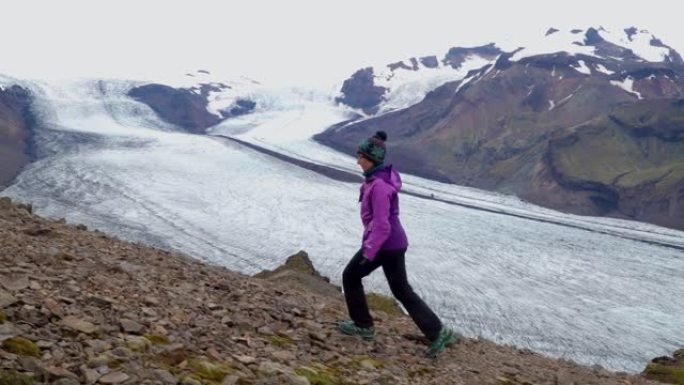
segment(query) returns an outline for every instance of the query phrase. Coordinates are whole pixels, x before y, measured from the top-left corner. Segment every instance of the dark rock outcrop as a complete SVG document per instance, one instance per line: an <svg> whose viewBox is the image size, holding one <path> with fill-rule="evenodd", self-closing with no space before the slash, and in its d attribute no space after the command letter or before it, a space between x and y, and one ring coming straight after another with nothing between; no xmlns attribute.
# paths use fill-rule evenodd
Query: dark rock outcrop
<svg viewBox="0 0 684 385"><path fill-rule="evenodd" d="M684 385L684 349L680 349L674 353L672 357L668 356L664 356L655 358L647 366L641 374L647 378L665 383L680 385Z"/></svg>
<svg viewBox="0 0 684 385"><path fill-rule="evenodd" d="M357 71L348 79L344 81L341 91L343 96L337 98L336 101L347 105L351 107L363 110L367 113L374 113L377 109L378 105L383 101L383 96L387 90L383 87L374 85L373 70L372 66Z"/></svg>
<svg viewBox="0 0 684 385"><path fill-rule="evenodd" d="M217 124L221 121L221 118L211 113L207 109L207 101L206 96L201 93L195 93L190 90L184 89L178 89L164 85L158 84L149 84L132 88L127 95L148 105L165 121L178 126L192 133L204 133L207 128Z"/></svg>

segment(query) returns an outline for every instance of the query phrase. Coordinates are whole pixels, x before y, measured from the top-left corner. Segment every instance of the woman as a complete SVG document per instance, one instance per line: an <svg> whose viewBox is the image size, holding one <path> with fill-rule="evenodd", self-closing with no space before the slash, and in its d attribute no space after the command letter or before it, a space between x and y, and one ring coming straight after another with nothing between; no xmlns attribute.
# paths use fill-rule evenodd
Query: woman
<svg viewBox="0 0 684 385"><path fill-rule="evenodd" d="M373 320L369 312L361 279L381 266L394 296L404 307L419 328L431 342L425 355L434 358L447 346L456 341L457 337L452 330L444 327L437 316L413 290L407 280L405 264L405 255L408 245L407 237L399 219L399 209L398 192L401 186L400 175L389 165L385 166L385 161L387 133L379 131L372 137L361 142L358 147L357 156L357 163L362 168L365 179L360 191L361 217L364 228L362 247L349 262L343 273L343 287L348 310L351 319L339 322L338 327L344 334L359 335L365 340L372 340L375 336Z"/></svg>

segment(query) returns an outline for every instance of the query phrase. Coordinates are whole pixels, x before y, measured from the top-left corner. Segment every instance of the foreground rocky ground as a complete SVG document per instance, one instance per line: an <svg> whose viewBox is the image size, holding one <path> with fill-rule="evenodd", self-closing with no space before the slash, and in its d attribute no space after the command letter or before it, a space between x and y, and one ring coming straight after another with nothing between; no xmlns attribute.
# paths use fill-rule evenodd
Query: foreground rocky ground
<svg viewBox="0 0 684 385"><path fill-rule="evenodd" d="M334 323L345 315L341 293L316 273L303 254L291 259L286 267L253 278L195 261L181 255L125 242L96 231L58 221L45 220L30 214L30 207L12 204L7 198L0 198L0 385L48 383L59 384L290 384L294 385L381 384L656 384L645 378L586 367L478 339L466 339L433 361L422 357L425 345L409 318L392 313L391 306L377 311L379 336L372 344L336 333Z"/></svg>

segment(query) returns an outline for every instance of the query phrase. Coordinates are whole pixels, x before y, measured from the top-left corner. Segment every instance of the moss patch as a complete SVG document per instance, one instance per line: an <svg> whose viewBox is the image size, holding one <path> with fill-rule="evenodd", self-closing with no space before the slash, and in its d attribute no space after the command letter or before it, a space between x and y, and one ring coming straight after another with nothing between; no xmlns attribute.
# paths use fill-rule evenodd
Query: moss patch
<svg viewBox="0 0 684 385"><path fill-rule="evenodd" d="M352 358L352 362L356 367L361 368L367 368L380 369L384 368L385 364L377 359L367 356L356 356Z"/></svg>
<svg viewBox="0 0 684 385"><path fill-rule="evenodd" d="M228 374L232 372L233 369L229 365L211 362L203 359L191 359L188 364L188 368L193 370L193 376L200 380L212 382L221 383Z"/></svg>
<svg viewBox="0 0 684 385"><path fill-rule="evenodd" d="M389 315L396 316L402 316L405 315L397 303L393 298L383 295L375 293L368 293L366 297L369 308L376 311L383 311Z"/></svg>
<svg viewBox="0 0 684 385"><path fill-rule="evenodd" d="M184 361L188 360L192 356L191 352L186 349L178 349L168 352L161 353L154 356L151 360L156 363L166 368L171 369L172 373L174 370L178 371L174 368Z"/></svg>
<svg viewBox="0 0 684 385"><path fill-rule="evenodd" d="M338 383L335 377L329 371L323 370L319 367L315 369L310 367L303 366L295 369L295 374L307 378L307 379L311 385L337 385Z"/></svg>
<svg viewBox="0 0 684 385"><path fill-rule="evenodd" d="M668 366L660 364L654 363L650 363L645 370L643 374L648 378L658 381L663 382L681 385L684 385L684 367L678 367Z"/></svg>
<svg viewBox="0 0 684 385"><path fill-rule="evenodd" d="M40 357L41 353L40 349L31 341L25 338L17 336L4 341L2 345L3 349L11 353L24 356L29 356Z"/></svg>
<svg viewBox="0 0 684 385"><path fill-rule="evenodd" d="M292 340L288 337L284 336L270 335L264 335L261 337L268 342L273 345L279 346L280 347L288 345L292 343Z"/></svg>
<svg viewBox="0 0 684 385"><path fill-rule="evenodd" d="M33 385L37 384L37 383L34 377L28 374L21 373L14 371L0 370L0 385Z"/></svg>
<svg viewBox="0 0 684 385"><path fill-rule="evenodd" d="M153 344L158 345L163 345L170 344L170 340L166 336L158 334L144 334L144 337L148 340Z"/></svg>
<svg viewBox="0 0 684 385"><path fill-rule="evenodd" d="M413 378L414 377L424 377L429 375L433 375L435 371L435 367L423 366L418 366L420 367L415 367L410 369L408 372L409 377Z"/></svg>
<svg viewBox="0 0 684 385"><path fill-rule="evenodd" d="M5 314L5 313L0 310L0 325L4 324L7 320L7 318Z"/></svg>

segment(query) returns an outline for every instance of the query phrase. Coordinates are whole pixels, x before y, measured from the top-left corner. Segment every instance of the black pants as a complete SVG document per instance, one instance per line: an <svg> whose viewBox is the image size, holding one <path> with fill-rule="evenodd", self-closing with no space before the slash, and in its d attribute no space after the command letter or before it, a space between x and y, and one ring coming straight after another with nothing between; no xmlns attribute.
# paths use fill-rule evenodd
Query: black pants
<svg viewBox="0 0 684 385"><path fill-rule="evenodd" d="M363 287L362 278L368 275L382 265L382 267L390 288L395 298L402 304L418 327L429 340L436 340L442 327L441 321L435 314L413 290L408 283L405 264L405 250L389 251L380 251L374 260L361 264L364 258L360 249L348 264L343 273L343 285L345 297L350 317L360 327L373 327L373 320L369 312Z"/></svg>

